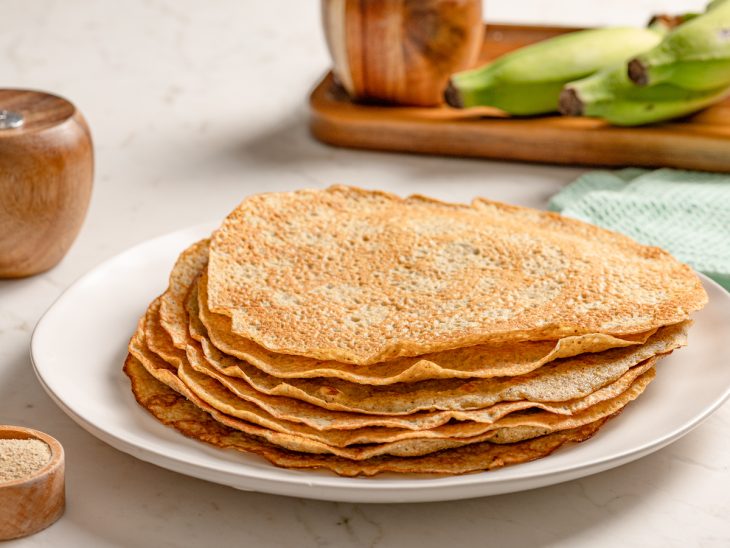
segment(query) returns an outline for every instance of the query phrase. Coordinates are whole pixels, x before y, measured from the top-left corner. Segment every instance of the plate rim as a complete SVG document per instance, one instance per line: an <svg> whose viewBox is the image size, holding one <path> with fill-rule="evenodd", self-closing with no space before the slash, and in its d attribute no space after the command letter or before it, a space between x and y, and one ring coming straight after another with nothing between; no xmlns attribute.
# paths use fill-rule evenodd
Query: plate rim
<svg viewBox="0 0 730 548"><path fill-rule="evenodd" d="M179 473L243 490L249 490L324 500L351 502L419 502L463 499L515 492L551 485L597 473L634 461L663 448L682 437L704 422L730 398L730 385L699 413L662 436L635 447L556 470L535 470L517 477L503 477L489 478L489 472L431 478L390 479L369 482L367 478L346 478L334 475L291 476L286 478L282 475L293 471L265 463L272 468L263 473L259 470L244 469L236 473L221 470L207 463L192 463L158 448L148 446L123 437L94 423L72 408L46 381L37 361L39 340L43 335L44 326L53 310L73 290L111 263L127 255L138 253L140 249L167 239L192 239L198 235L204 236L217 223L208 221L143 240L102 261L77 278L63 290L40 317L31 336L29 351L32 366L39 383L55 404L78 425L101 441L136 458ZM730 301L730 294L719 284L702 273L696 272L703 284L718 290ZM243 486L240 481L266 485L254 487ZM319 490L321 491L291 493L291 490ZM190 470L202 470L210 474L198 474ZM452 492L469 489L468 493Z"/></svg>

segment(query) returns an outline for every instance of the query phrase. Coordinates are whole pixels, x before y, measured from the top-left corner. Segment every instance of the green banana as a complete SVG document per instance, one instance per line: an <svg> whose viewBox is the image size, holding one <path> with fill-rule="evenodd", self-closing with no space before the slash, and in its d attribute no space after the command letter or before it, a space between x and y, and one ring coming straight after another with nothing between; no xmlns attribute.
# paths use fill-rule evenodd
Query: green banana
<svg viewBox="0 0 730 548"><path fill-rule="evenodd" d="M634 101L617 101L589 107L586 111L586 115L599 117L616 126L636 126L650 124L687 116L703 109L719 101L728 95L728 89L697 91L686 90L669 84L659 84L670 87L664 95L677 95L674 99Z"/></svg>
<svg viewBox="0 0 730 548"><path fill-rule="evenodd" d="M730 0L715 0L708 7L706 12L690 20L668 33L659 45L631 60L628 67L628 74L632 81L639 85L652 85L660 83L667 83L693 90L709 90L730 84Z"/></svg>
<svg viewBox="0 0 730 548"><path fill-rule="evenodd" d="M726 86L707 90L690 90L670 84L659 84L648 87L639 87L629 80L624 63L613 68L602 71L590 77L568 84L560 95L560 109L563 114L593 116L604 119L614 125L629 126L648 124L688 115L719 101L730 94L730 87Z"/></svg>
<svg viewBox="0 0 730 548"><path fill-rule="evenodd" d="M558 98L565 83L587 76L599 70L624 61L633 55L650 49L660 42L664 33L664 26L660 24L648 29L634 28L611 28L581 31L566 34L528 46L507 54L482 67L453 75L445 96L447 103L457 107L494 106L514 115L531 115L558 111Z"/></svg>

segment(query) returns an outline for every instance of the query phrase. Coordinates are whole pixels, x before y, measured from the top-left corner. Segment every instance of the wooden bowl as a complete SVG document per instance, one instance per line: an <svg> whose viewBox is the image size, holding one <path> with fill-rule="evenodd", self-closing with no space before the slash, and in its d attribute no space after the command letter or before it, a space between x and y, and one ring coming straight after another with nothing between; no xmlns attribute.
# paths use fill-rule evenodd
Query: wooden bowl
<svg viewBox="0 0 730 548"><path fill-rule="evenodd" d="M477 60L483 39L482 0L322 0L322 20L327 44L339 82L353 99L416 106L437 106L443 102L443 94L450 76L455 72L468 68Z"/></svg>
<svg viewBox="0 0 730 548"><path fill-rule="evenodd" d="M72 103L58 96L36 91L0 89L0 109L23 117L22 126L0 129L0 278L14 278L27 276L42 272L56 265L67 252L79 231L89 205L93 176L93 148L89 129L81 114ZM0 127L9 126L8 117L0 114Z"/></svg>
<svg viewBox="0 0 730 548"><path fill-rule="evenodd" d="M0 541L31 535L49 526L61 517L65 508L64 452L60 443L52 437L40 431L20 427L0 425L0 439L37 439L43 441L50 447L51 457L48 463L30 476L9 482L0 483Z"/></svg>

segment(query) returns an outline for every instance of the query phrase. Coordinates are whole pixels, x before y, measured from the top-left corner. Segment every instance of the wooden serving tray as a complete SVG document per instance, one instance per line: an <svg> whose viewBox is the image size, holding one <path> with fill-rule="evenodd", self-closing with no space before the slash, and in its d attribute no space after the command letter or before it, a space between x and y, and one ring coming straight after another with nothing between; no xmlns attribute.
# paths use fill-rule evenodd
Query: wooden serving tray
<svg viewBox="0 0 730 548"><path fill-rule="evenodd" d="M690 117L670 123L634 128L613 127L597 119L554 116L511 118L492 108L461 110L446 106L431 108L369 105L352 102L330 73L319 83L310 96L311 117L310 126L313 135L322 142L337 146L367 149L574 165L668 167L723 172L730 172L730 99ZM518 47L578 29L561 27L518 26L489 24L480 58L486 61Z"/></svg>

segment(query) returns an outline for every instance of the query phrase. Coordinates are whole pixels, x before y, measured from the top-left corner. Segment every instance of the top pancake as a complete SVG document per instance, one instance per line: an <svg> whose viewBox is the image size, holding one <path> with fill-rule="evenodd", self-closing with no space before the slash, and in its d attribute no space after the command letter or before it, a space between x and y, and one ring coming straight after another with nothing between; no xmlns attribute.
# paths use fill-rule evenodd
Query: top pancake
<svg viewBox="0 0 730 548"><path fill-rule="evenodd" d="M325 190L262 194L245 200L213 235L210 251L208 293L210 310L231 317L231 330L275 352L364 365L404 356L413 356L487 342L557 339L587 333L630 334L685 320L706 303L706 295L693 271L658 248L643 246L626 237L559 215L477 199L470 206L440 202L419 196L403 199L389 194L338 186Z"/></svg>

